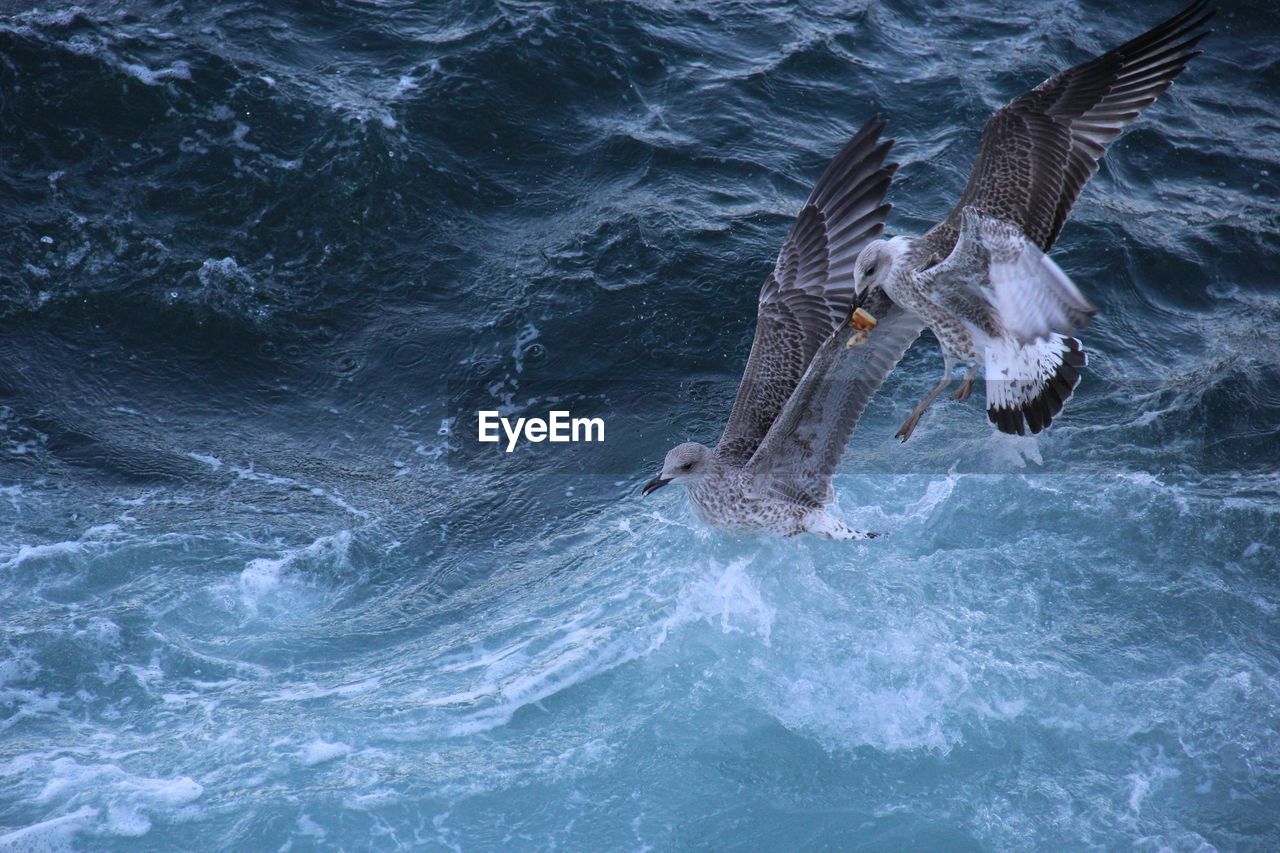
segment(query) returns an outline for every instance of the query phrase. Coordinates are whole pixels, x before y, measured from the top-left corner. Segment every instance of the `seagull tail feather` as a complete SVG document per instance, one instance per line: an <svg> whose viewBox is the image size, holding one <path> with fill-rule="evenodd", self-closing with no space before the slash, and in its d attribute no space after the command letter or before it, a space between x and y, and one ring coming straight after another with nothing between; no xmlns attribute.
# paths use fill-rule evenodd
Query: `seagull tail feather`
<svg viewBox="0 0 1280 853"><path fill-rule="evenodd" d="M991 340L986 348L984 359L987 407L989 420L1002 432L1019 435L1036 434L1048 427L1060 412L1080 381L1080 371L1087 365L1087 357L1076 338L1053 334L1047 338L1023 345L1012 339Z"/></svg>

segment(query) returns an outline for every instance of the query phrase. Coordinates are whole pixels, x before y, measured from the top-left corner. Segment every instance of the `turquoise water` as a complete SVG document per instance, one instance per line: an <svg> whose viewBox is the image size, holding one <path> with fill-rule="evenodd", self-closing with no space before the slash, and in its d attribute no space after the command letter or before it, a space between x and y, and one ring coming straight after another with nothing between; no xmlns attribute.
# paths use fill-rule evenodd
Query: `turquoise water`
<svg viewBox="0 0 1280 853"><path fill-rule="evenodd" d="M231 3L103 3L0 11L0 209L9 235L0 280L0 849L1076 849L1271 850L1280 846L1280 444L1280 330L1277 117L1279 14L1266 4L1224 3L1205 54L1116 146L1065 229L1055 257L1102 309L1085 339L1092 363L1065 416L1037 439L993 434L978 402L937 404L906 446L891 435L941 367L933 341L920 341L869 408L836 479L839 513L886 538L856 543L728 536L701 530L677 488L639 498L671 444L717 439L751 340L756 292L795 211L826 161L872 112L885 114L898 144L890 231L920 230L944 213L961 189L984 118L1008 97L1173 13L1175 7L913 3ZM477 449L468 430L477 407L541 414L553 402L608 421L604 445Z"/></svg>

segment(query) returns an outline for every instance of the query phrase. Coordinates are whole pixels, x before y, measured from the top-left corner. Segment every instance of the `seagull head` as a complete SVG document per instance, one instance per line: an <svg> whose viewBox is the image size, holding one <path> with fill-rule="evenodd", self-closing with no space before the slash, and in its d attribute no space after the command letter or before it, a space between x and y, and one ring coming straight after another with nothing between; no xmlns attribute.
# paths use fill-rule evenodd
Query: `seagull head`
<svg viewBox="0 0 1280 853"><path fill-rule="evenodd" d="M656 490L674 481L697 479L705 475L711 463L712 453L709 448L696 442L686 442L675 447L666 454L661 474L644 486L642 494L646 496Z"/></svg>
<svg viewBox="0 0 1280 853"><path fill-rule="evenodd" d="M861 297L868 293L876 286L882 286L888 279L896 261L910 249L910 238L897 236L890 239L873 241L863 248L855 261L854 272L855 295Z"/></svg>

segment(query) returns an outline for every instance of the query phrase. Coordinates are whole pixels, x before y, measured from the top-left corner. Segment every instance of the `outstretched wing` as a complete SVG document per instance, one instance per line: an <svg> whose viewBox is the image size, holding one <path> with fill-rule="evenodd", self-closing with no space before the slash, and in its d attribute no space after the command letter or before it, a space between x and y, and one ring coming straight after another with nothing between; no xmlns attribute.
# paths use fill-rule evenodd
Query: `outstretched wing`
<svg viewBox="0 0 1280 853"><path fill-rule="evenodd" d="M934 302L989 336L1010 337L1024 345L1049 338L1052 333L1071 334L1086 328L1096 311L1062 269L1026 237L1017 225L988 217L969 207L962 210L960 234L948 259L916 275Z"/></svg>
<svg viewBox="0 0 1280 853"><path fill-rule="evenodd" d="M755 491L814 508L823 506L832 500L831 480L864 409L923 329L923 323L914 315L893 304L883 292L876 289L863 307L879 320L865 342L849 348L848 343L855 332L846 325L836 330L818 350L797 388L750 461Z"/></svg>
<svg viewBox="0 0 1280 853"><path fill-rule="evenodd" d="M882 203L896 165L883 162L893 142L878 140L885 126L881 120L873 119L854 135L823 173L784 243L775 267L760 291L757 325L749 359L727 425L715 451L720 458L747 461L760 443L799 382L815 353L832 332L849 316L854 296L853 266L859 252L866 243L880 235L890 205Z"/></svg>
<svg viewBox="0 0 1280 853"><path fill-rule="evenodd" d="M1137 38L1090 61L1052 76L1034 89L1013 99L993 116L985 127L972 173L958 203L946 219L924 236L932 251L945 258L958 235L962 210L969 206L992 217L1016 224L1042 251L1049 251L1086 182L1096 173L1106 146L1163 93L1190 60L1200 53L1194 48L1209 31L1203 28L1215 12L1206 8L1208 0L1197 0L1185 10Z"/></svg>

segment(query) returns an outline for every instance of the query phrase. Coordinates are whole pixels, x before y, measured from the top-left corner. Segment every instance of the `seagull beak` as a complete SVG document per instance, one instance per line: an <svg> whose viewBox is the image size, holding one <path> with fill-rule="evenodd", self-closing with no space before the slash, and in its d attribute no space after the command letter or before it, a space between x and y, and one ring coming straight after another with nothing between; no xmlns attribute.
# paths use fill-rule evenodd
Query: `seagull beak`
<svg viewBox="0 0 1280 853"><path fill-rule="evenodd" d="M652 480L643 487L642 493L643 497L648 495L671 482L671 478L663 478L659 477Z"/></svg>

